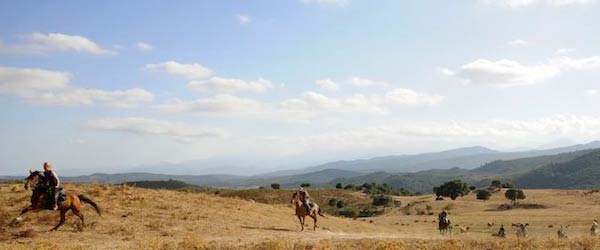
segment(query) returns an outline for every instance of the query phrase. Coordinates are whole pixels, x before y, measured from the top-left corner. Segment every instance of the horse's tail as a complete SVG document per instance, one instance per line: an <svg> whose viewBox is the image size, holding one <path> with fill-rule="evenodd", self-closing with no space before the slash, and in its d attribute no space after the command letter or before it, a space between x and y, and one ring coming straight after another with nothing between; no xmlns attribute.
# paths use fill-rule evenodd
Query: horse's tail
<svg viewBox="0 0 600 250"><path fill-rule="evenodd" d="M322 211L320 207L319 207L317 212L319 216L324 217L325 217L322 213Z"/></svg>
<svg viewBox="0 0 600 250"><path fill-rule="evenodd" d="M101 212L99 206L93 201L88 197L82 194L83 195L78 195L78 198L83 202L90 204L95 209L99 216L100 214L101 216Z"/></svg>

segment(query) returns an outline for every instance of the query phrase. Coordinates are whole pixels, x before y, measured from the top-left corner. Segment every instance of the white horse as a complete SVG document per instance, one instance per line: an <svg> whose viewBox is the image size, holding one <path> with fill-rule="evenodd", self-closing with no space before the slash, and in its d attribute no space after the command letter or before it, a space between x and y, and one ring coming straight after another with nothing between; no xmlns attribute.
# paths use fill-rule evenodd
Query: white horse
<svg viewBox="0 0 600 250"><path fill-rule="evenodd" d="M561 225L559 230L557 232L558 237L561 238L568 238L566 229L570 226L568 225L565 227L564 227Z"/></svg>
<svg viewBox="0 0 600 250"><path fill-rule="evenodd" d="M517 229L516 234L518 238L524 238L528 236L528 229L527 231L528 224L517 223L513 223L512 226L517 227Z"/></svg>

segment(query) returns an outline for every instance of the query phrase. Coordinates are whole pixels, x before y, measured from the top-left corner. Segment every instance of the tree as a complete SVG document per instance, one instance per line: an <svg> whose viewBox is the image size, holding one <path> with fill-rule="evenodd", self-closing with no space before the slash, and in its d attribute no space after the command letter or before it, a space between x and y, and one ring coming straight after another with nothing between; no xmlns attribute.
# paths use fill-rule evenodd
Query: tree
<svg viewBox="0 0 600 250"><path fill-rule="evenodd" d="M502 187L501 186L501 181L499 180L494 180L492 181L490 186L498 188Z"/></svg>
<svg viewBox="0 0 600 250"><path fill-rule="evenodd" d="M335 187L337 188L335 189L342 189L343 187L342 183L337 183Z"/></svg>
<svg viewBox="0 0 600 250"><path fill-rule="evenodd" d="M391 203L393 203L393 199L391 196L387 195L376 195L378 196L374 196L373 199L372 204L375 206L387 206Z"/></svg>
<svg viewBox="0 0 600 250"><path fill-rule="evenodd" d="M491 192L487 190L483 189L479 190L478 190L476 194L476 198L479 200L488 200L491 196Z"/></svg>
<svg viewBox="0 0 600 250"><path fill-rule="evenodd" d="M438 187L434 187L433 192L439 197L449 197L453 200L460 196L462 197L470 192L467 183L466 183L459 179L448 182L447 182L442 185Z"/></svg>
<svg viewBox="0 0 600 250"><path fill-rule="evenodd" d="M517 204L517 200L522 200L526 198L525 194L524 193L521 189L517 189L511 188L505 192L505 198L511 200L513 205L515 205Z"/></svg>
<svg viewBox="0 0 600 250"><path fill-rule="evenodd" d="M300 186L304 188L310 187L312 185L309 183L302 183Z"/></svg>
<svg viewBox="0 0 600 250"><path fill-rule="evenodd" d="M507 182L505 183L504 183L500 186L503 188L514 188L514 185L511 183Z"/></svg>
<svg viewBox="0 0 600 250"><path fill-rule="evenodd" d="M339 200L336 205L337 208L342 208L346 206L346 204L341 200Z"/></svg>
<svg viewBox="0 0 600 250"><path fill-rule="evenodd" d="M352 184L349 184L345 186L344 189L346 190L350 189L354 189L356 187Z"/></svg>
<svg viewBox="0 0 600 250"><path fill-rule="evenodd" d="M469 190L472 191L476 189L476 187L472 185L470 187L469 185Z"/></svg>
<svg viewBox="0 0 600 250"><path fill-rule="evenodd" d="M280 189L280 184L278 183L272 183L271 186L272 189Z"/></svg>
<svg viewBox="0 0 600 250"><path fill-rule="evenodd" d="M329 198L328 205L334 207L332 206L336 206L337 202L338 202L337 199L333 198L331 198L330 200Z"/></svg>

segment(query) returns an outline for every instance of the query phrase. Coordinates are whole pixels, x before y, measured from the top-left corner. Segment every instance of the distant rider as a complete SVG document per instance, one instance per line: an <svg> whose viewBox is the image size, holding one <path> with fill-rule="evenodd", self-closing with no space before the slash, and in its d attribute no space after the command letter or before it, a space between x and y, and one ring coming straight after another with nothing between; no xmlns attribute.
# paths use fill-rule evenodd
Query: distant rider
<svg viewBox="0 0 600 250"><path fill-rule="evenodd" d="M448 222L447 219L447 211L446 213L445 208L438 216L439 222L447 223Z"/></svg>
<svg viewBox="0 0 600 250"><path fill-rule="evenodd" d="M505 230L505 229L503 225L501 225L499 230L498 232L498 236L501 237L506 237Z"/></svg>
<svg viewBox="0 0 600 250"><path fill-rule="evenodd" d="M46 162L43 166L44 170L44 174L46 181L46 185L48 186L49 194L50 195L53 208L53 210L57 210L58 208L58 200L60 184L60 181L56 172L52 170L52 166L48 163Z"/></svg>
<svg viewBox="0 0 600 250"><path fill-rule="evenodd" d="M303 204L304 204L306 208L308 213L310 213L311 209L311 207L309 199L309 195L307 191L302 187L300 187L299 191L298 189L300 199Z"/></svg>

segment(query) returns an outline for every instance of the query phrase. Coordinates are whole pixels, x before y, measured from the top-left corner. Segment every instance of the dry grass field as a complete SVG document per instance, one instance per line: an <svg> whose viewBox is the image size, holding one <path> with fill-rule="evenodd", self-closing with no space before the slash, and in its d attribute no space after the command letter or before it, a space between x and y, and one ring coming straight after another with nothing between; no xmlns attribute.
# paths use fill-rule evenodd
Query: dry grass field
<svg viewBox="0 0 600 250"><path fill-rule="evenodd" d="M502 193L495 193L489 201L477 201L472 194L455 200L435 201L432 196L396 197L402 203L401 207L391 208L384 215L371 218L348 219L328 216L319 220L320 228L315 232L309 230L301 232L288 198L280 202L262 203L248 198L222 197L210 194L135 188L125 186L68 184L64 187L69 191L87 194L101 206L103 213L100 218L89 205L83 209L88 223L82 229L76 216L69 215L64 226L55 232L47 231L58 221L58 213L43 211L26 214L19 223L14 220L22 208L27 206L30 193L18 184L1 184L0 189L0 249L274 249L546 249L600 249L600 239L589 236L589 229L594 218L600 218L600 194L573 190L525 190L527 197L523 204L535 204L540 208L497 210L499 205L506 203ZM436 214L443 208L448 208L450 218L456 226L453 235L441 236L436 229L436 215L418 215L429 204ZM530 236L525 239L516 238L515 229L509 226L513 222L529 223ZM559 225L570 225L568 231L569 239L558 239L557 232ZM492 236L500 224L504 224L507 230L507 238L503 239ZM466 233L460 233L458 227L469 228ZM488 229L487 222L495 222L493 228Z"/></svg>

